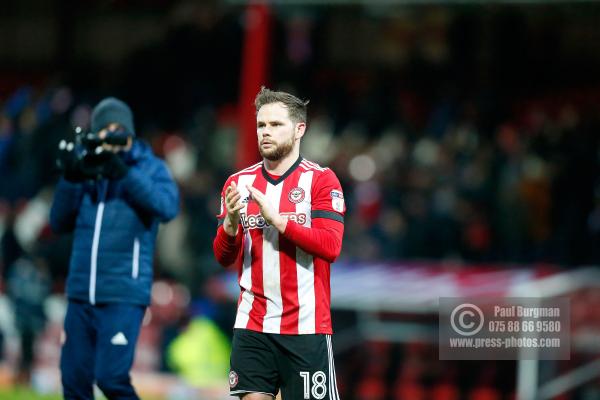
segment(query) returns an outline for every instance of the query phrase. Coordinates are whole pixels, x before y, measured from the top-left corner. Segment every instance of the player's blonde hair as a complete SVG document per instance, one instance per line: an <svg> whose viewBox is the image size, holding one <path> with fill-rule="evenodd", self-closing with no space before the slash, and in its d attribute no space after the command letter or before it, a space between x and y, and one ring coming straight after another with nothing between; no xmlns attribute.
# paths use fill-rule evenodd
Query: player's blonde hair
<svg viewBox="0 0 600 400"><path fill-rule="evenodd" d="M274 91L262 86L255 99L255 105L257 114L262 105L270 104L280 102L284 104L287 108L290 119L296 123L302 122L306 124L307 116L307 106L310 101L304 101L289 93L281 91Z"/></svg>

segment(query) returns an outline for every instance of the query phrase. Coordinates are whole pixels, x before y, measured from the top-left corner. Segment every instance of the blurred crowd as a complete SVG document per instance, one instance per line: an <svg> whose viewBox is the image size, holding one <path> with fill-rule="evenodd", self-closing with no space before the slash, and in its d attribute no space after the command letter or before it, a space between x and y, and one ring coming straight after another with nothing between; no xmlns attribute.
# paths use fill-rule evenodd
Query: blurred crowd
<svg viewBox="0 0 600 400"><path fill-rule="evenodd" d="M553 98L515 100L511 113L495 124L483 119L480 107L475 101L455 101L446 97L426 110L416 95L402 94L394 104L398 111L374 129L365 107L385 107L386 99L369 98L369 106L360 105L341 123L339 115L331 112L319 98L311 99L309 129L302 152L304 156L334 169L342 182L348 207L343 259L366 261L413 259L511 263L551 263L566 266L600 263L600 202L598 120L593 95L574 94L559 101ZM0 212L3 233L3 270L6 276L10 266L23 252L43 259L55 278L65 277L70 240L53 235L47 225L47 212L58 173L55 166L56 146L62 138L72 138L76 125L88 130L91 104L67 87L38 88L22 86L3 102L0 117ZM205 278L219 271L213 258L211 245L222 182L235 168L237 116L233 104L220 107L199 107L179 130L147 129L139 133L169 165L182 191L182 215L162 230L158 246L157 274L188 283L194 295L200 295ZM378 110L376 115L385 115L386 111ZM6 239L11 231L14 239Z"/></svg>
<svg viewBox="0 0 600 400"><path fill-rule="evenodd" d="M433 8L419 9L340 9L272 10L270 85L309 99L309 128L302 151L305 157L333 168L343 183L348 209L343 257L350 260L417 259L510 263L552 263L567 267L600 262L599 89L593 85L594 75L580 65L595 66L594 31L588 29L577 54L569 52L578 28L594 26L585 9L563 8L532 18L526 10L507 8L472 14L467 9ZM202 295L204 278L219 271L212 255L211 245L222 182L236 167L238 125L238 97L244 27L248 24L239 8L183 1L175 3L161 20L147 20L157 31L135 47L122 49L107 75L98 65L71 60L60 74L43 74L31 79L0 79L0 211L3 232L12 224L17 243L27 252L41 255L59 288L67 266L69 239L53 235L47 227L47 210L58 174L54 165L58 141L73 137L73 127L89 128L90 109L102 96L117 95L132 105L140 137L167 161L182 191L182 214L164 228L158 243L157 275L188 283L193 295ZM85 36L72 34L64 44L66 54L84 45L103 55L101 42L80 42ZM81 21L95 18L97 9L80 7ZM122 27L116 19L105 27L116 35ZM4 276L16 256L3 256ZM93 23L74 27L94 32ZM558 35L567 39L548 45Z"/></svg>
<svg viewBox="0 0 600 400"><path fill-rule="evenodd" d="M420 259L472 263L551 263L566 267L600 263L599 90L584 65L595 66L593 30L579 48L588 61L578 64L567 39L550 48L547 40L561 31L569 39L579 26L594 26L584 10L564 8L531 19L526 10L507 8L472 14L467 9L433 8L362 12L358 9L289 10L273 9L270 86L292 92L310 100L308 130L302 149L303 156L335 170L344 188L348 211L342 258L363 261ZM89 129L90 110L103 96L116 95L132 105L139 137L151 143L155 152L166 160L182 191L182 215L161 229L157 250L156 275L186 283L194 297L204 295L206 278L219 272L211 248L222 183L236 169L238 126L238 95L244 25L252 21L243 19L239 8L179 1L170 10L153 36L130 50L121 49L121 61L106 74L98 66L72 61L61 74L0 80L0 233L14 231L15 241L3 240L3 276L21 253L43 260L59 292L67 270L70 239L51 234L46 219L58 173L55 164L57 142L74 137L74 127ZM72 35L63 45L77 46L83 36ZM82 18L95 18L94 9L81 8ZM109 27L117 33L122 26L115 19ZM100 52L100 42L85 42ZM358 53L350 43L365 50Z"/></svg>
<svg viewBox="0 0 600 400"><path fill-rule="evenodd" d="M598 218L600 199L598 121L596 108L588 110L564 100L557 104L542 100L515 105L515 110L504 119L492 125L482 120L479 106L471 101L453 102L449 99L436 104L429 112L424 130L415 130L404 122L389 126L376 137L368 141L360 128L350 127L341 132L339 141L331 146L339 149L333 163L338 166L348 189L351 209L347 224L347 256L366 260L419 258L426 259L450 259L472 262L530 263L552 263L567 266L598 262Z"/></svg>

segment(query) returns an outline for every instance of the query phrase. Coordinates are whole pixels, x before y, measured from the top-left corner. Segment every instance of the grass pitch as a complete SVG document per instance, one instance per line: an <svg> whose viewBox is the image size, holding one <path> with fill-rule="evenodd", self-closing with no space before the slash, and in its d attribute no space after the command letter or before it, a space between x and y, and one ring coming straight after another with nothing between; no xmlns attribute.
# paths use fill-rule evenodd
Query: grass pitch
<svg viewBox="0 0 600 400"><path fill-rule="evenodd" d="M38 394L30 389L25 387L15 387L13 388L0 388L0 400L63 400L62 396L59 394L48 395L44 395Z"/></svg>

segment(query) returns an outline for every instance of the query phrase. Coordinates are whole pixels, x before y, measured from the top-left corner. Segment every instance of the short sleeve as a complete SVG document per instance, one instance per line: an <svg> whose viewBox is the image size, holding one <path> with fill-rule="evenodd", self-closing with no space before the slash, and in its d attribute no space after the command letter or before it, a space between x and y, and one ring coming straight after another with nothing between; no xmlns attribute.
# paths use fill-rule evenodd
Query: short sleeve
<svg viewBox="0 0 600 400"><path fill-rule="evenodd" d="M331 169L327 169L320 174L313 184L312 192L312 201L311 218L325 218L334 220L343 223L346 210L345 202L342 187L335 173Z"/></svg>

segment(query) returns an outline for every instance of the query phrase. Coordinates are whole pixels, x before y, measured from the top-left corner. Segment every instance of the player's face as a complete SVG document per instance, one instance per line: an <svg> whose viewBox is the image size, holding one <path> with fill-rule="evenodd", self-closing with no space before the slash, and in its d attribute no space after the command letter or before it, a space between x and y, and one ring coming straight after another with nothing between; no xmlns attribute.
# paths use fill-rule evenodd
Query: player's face
<svg viewBox="0 0 600 400"><path fill-rule="evenodd" d="M257 131L259 150L262 157L271 161L277 161L282 159L292 152L296 140L295 129L295 125L289 117L288 109L283 104L278 102L278 103L267 104L261 107L257 114Z"/></svg>

